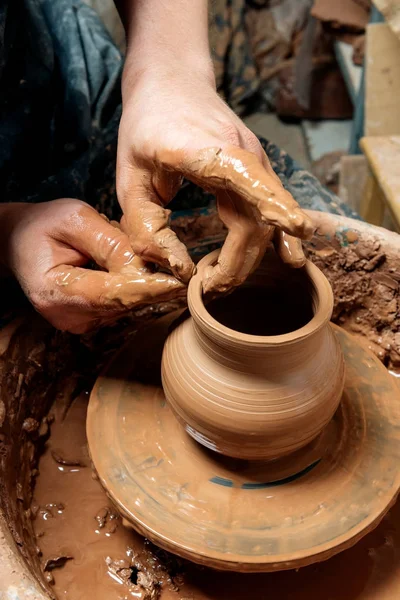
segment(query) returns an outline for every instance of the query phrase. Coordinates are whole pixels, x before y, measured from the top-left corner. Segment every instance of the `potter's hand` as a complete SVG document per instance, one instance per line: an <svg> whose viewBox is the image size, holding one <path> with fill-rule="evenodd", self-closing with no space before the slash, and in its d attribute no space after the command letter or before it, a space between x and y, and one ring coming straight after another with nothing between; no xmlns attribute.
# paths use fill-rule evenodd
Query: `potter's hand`
<svg viewBox="0 0 400 600"><path fill-rule="evenodd" d="M203 283L205 291L223 291L243 282L262 257L271 239L284 260L296 266L301 266L305 260L299 238L309 238L313 230L311 222L292 197L282 186L257 138L217 95L212 77L195 72L189 73L177 64L168 68L169 76L147 71L130 80L128 75L123 85L123 112L119 134L117 182L118 197L124 213L123 228L129 234L134 251L144 259L169 268L176 277L185 282L191 278L193 266L186 249L169 227L169 211L164 208L176 193L184 176L205 189L216 193L220 217L229 231L217 265L209 270Z"/></svg>
<svg viewBox="0 0 400 600"><path fill-rule="evenodd" d="M8 204L1 207L0 218L2 227L0 244L1 257L5 266L13 272L33 305L55 327L75 333L82 333L101 323L112 319L139 305L171 299L185 292L185 286L172 277L161 273L153 274L145 267L140 259L134 256L127 236L119 229L111 224L91 207L77 200L63 199L36 205L26 204ZM91 260L105 270L92 270L84 267Z"/></svg>

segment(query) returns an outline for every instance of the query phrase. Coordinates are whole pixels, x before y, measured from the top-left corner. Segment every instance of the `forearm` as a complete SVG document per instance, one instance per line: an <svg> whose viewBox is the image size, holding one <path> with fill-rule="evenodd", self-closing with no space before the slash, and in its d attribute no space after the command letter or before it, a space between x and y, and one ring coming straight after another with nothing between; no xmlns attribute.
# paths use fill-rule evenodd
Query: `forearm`
<svg viewBox="0 0 400 600"><path fill-rule="evenodd" d="M210 56L208 36L208 0L115 0L125 28L127 39L127 53L124 77L124 84L145 70L161 68L166 69L170 64L172 69L176 69L176 64L189 65L191 69L196 69L208 76L212 77L212 65Z"/></svg>

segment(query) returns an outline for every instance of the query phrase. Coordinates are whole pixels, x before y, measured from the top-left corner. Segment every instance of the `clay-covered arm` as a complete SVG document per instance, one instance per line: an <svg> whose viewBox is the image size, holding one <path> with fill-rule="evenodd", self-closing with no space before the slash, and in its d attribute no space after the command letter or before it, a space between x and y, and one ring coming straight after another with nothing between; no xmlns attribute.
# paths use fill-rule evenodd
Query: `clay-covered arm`
<svg viewBox="0 0 400 600"><path fill-rule="evenodd" d="M186 282L192 276L193 266L185 247L169 228L169 212L165 207L177 192L183 176L217 195L219 214L229 231L217 265L208 272L203 283L205 291L222 291L242 283L261 258L268 243L274 241L283 259L299 267L304 261L301 245L296 238L309 238L312 232L312 224L276 176L257 138L217 95L208 44L208 13L206 0L119 0L117 3L127 31L128 50L122 85L123 111L120 128L117 163L117 193L124 215L123 228L129 234L133 250L145 260L157 263L170 269L176 277Z"/></svg>

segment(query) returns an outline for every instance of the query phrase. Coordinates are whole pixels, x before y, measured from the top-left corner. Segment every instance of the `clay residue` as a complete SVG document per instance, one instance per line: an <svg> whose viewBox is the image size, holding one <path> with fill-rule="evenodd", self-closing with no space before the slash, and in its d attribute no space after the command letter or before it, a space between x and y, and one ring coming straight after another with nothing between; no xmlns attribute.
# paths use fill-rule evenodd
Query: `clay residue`
<svg viewBox="0 0 400 600"><path fill-rule="evenodd" d="M172 577L163 563L141 537L122 526L121 518L109 501L91 470L84 466L90 463L86 444L85 425L87 398L85 394L75 400L63 419L61 407L52 409L56 420L52 427L52 434L40 463L40 471L31 508L36 539L37 550L43 575L59 598L107 600L125 598L135 598L145 600L157 600L163 590L163 598L173 597L178 599L178 571Z"/></svg>
<svg viewBox="0 0 400 600"><path fill-rule="evenodd" d="M251 271L257 266L274 234L275 227L289 234L284 245L277 244L278 252L281 246L285 250L284 257L291 262L292 255L297 265L302 249L291 238L291 236L309 240L313 231L312 223L288 191L284 189L279 178L274 172L266 156L261 157L237 147L229 146L225 148L208 148L192 156L184 157L181 162L181 168L186 177L206 189L216 192L220 218L228 229L228 234L216 264L204 274L204 292L224 292L243 283Z"/></svg>
<svg viewBox="0 0 400 600"><path fill-rule="evenodd" d="M37 453L41 448L49 433L49 418L45 416L57 391L58 379L61 364L67 368L71 357L71 349L63 336L54 332L51 327L36 315L30 313L29 320L22 324L23 319L10 320L10 325L2 330L2 351L0 361L0 382L1 402L0 437L0 510L8 525L17 547L32 570L37 572L38 564L34 541L31 518L30 502L33 485L37 474ZM58 337L57 350L58 361L54 356L54 336Z"/></svg>
<svg viewBox="0 0 400 600"><path fill-rule="evenodd" d="M21 328L22 318L14 320L0 332L2 361L0 368L1 399L5 405L4 421L0 430L0 470L2 481L0 488L0 508L7 521L17 547L32 568L38 565L34 540L31 534L30 498L31 482L36 474L35 449L40 447L50 428L48 420L44 418L48 406L62 390L67 407L82 379L93 380L101 367L135 330L159 315L175 309L181 305L181 301L162 305L152 305L127 316L116 325L103 328L98 332L80 340L54 331L32 312ZM378 528L353 548L326 562L299 571L256 576L215 573L185 565L184 586L173 598L189 600L207 600L227 597L231 600L265 600L266 594L276 598L300 600L321 599L321 589L327 590L330 600L392 600L400 595L400 507L396 505ZM371 311L386 312L387 303L384 299L387 286L374 280L376 275L382 273L397 281L400 262L400 246L398 237L371 227L367 236L364 224L321 213L318 222L320 229L315 238L317 246L309 246L309 257L320 266L333 285L336 297L335 319L341 321L343 327L359 334L379 354L382 349L380 334L396 339L396 319L390 324L385 323L385 318L375 321ZM362 240L368 259L357 258L351 267L347 267L348 256L353 257L357 240ZM103 491L98 502L90 511L88 518L92 521L94 512L110 505ZM1 298L7 301L7 307L25 306L20 298L7 293ZM210 232L215 226L221 239L224 232L216 226L216 215L204 217ZM381 357L393 369L399 360L386 349ZM53 570L55 581L63 571L76 568L74 560L70 560L62 568ZM85 497L91 477L91 468L85 468L85 482L80 492ZM8 561L0 567L1 591L6 578ZM376 307L364 307L363 292ZM120 599L120 588L116 587L114 596L110 594L109 600ZM186 230L186 221L183 217L176 226L181 230ZM335 230L344 228L349 233L335 237ZM22 575L11 575L9 581L23 581ZM177 573L172 557L168 572ZM20 564L17 560L11 567L19 574ZM381 300L374 302L376 290L382 292ZM9 332L19 329L9 344ZM71 515L66 504L64 515L68 520ZM77 460L76 452L63 458ZM10 542L0 534L1 545ZM352 292L352 277L358 285ZM77 370L80 374L79 379L71 376ZM50 497L44 504L51 503L55 500ZM393 290L398 303L398 292ZM91 593L88 600L96 597Z"/></svg>
<svg viewBox="0 0 400 600"><path fill-rule="evenodd" d="M400 595L400 504L396 505L384 519L377 529L363 539L354 547L324 562L298 570L256 575L215 572L183 561L151 545L142 538L124 527L97 480L92 477L91 469L61 471L51 455L52 446L63 450L64 455L87 459L85 440L85 421L87 397L81 396L72 406L62 422L57 412L48 446L39 464L40 473L35 492L36 501L33 508L50 506L52 510L52 517L45 519L38 515L34 522L42 571L48 560L73 556L62 565L50 571L52 577L51 588L59 598L70 600L127 600L131 598L159 600L214 600L226 598L232 600L264 600L268 597L298 600L321 600L321 595L328 600L392 600Z"/></svg>
<svg viewBox="0 0 400 600"><path fill-rule="evenodd" d="M345 228L342 234L337 233L333 236L324 231L318 232L307 246L310 258L325 274L332 285L335 301L333 321L367 342L368 346L389 369L395 373L400 373L400 277L399 258L394 247L390 253L380 239L373 235L373 230L369 234Z"/></svg>
<svg viewBox="0 0 400 600"><path fill-rule="evenodd" d="M171 226L188 249L197 255L201 252L202 246L208 249L210 245L220 246L223 242L226 236L226 228L214 210L201 212L200 210L189 216L185 215L176 217L172 222Z"/></svg>
<svg viewBox="0 0 400 600"><path fill-rule="evenodd" d="M21 294L11 287L10 292L2 296L3 305L2 316L4 326L0 332L0 388L1 396L0 455L0 595L11 584L20 586L22 591L29 580L29 571L39 574L40 568L32 526L31 495L37 472L37 458L50 432L51 420L46 414L55 400L64 414L75 396L84 385L90 388L97 374L109 357L137 328L160 315L175 309L181 305L180 301L145 307L139 311L128 315L118 323L82 338L74 337L55 330L21 301ZM64 455L60 448L54 447L56 455L60 460L79 461L76 454ZM21 558L13 555L16 548L26 562L23 575ZM38 581L45 585L45 579L38 576Z"/></svg>
<svg viewBox="0 0 400 600"><path fill-rule="evenodd" d="M106 509L113 513L108 499L88 467L71 474L60 471L51 454L51 449L68 461L87 460L87 453L81 454L85 436L84 402L76 409L81 416L69 411L72 399L89 373L92 379L107 359L137 327L138 322L143 324L160 314L160 307L152 306L119 323L118 327L104 329L77 345L77 340L50 330L40 319L31 316L7 352L1 377L2 397L6 405L6 419L1 431L0 450L2 472L1 505L20 549L31 565L37 560L42 572L41 581L45 582L43 568L47 559L74 555L63 543L63 532L74 527L72 523L77 513L86 524L79 533L83 549L93 538L93 526L100 530L104 542L117 539L125 531L120 525L108 539L105 535L114 520L104 514ZM167 581L172 578L180 590L172 591L169 582L159 589L161 600L206 600L224 598L231 600L265 600L267 594L277 598L299 600L321 600L321 588L329 593L329 600L359 600L365 596L370 600L392 600L400 594L400 506L396 505L375 531L351 549L325 562L296 571L263 575L243 575L217 573L179 562L175 558L152 547L131 533L116 545L118 552L105 551L99 562L90 563L90 552L86 552L80 566L76 557L50 572L56 583L49 588L56 591L64 578L74 579L79 591L81 575L86 582L91 577L94 586L82 600L98 599L94 591L110 581L116 582L106 600L118 600L131 597L127 588L111 578L105 566L105 558L109 555L112 561L125 560L127 549L134 546L142 557L148 551L159 560L168 573ZM64 434L72 451L67 452L61 439L49 446L39 465L38 491L47 468L55 469L54 482L46 481L44 489L57 490L57 494L49 493L38 499L44 508L51 505L64 506L62 515L52 507L53 542L60 541L58 546L42 548L46 536L35 541L31 533L22 534L25 527L30 527L32 511L25 512L23 506L29 508L29 487L18 486L18 495L25 496L25 501L16 501L17 483L21 481L20 451L23 445L29 443L21 456L32 456L31 436L57 427L60 419L64 419ZM56 423L49 426L48 419L43 420L47 396L51 402L58 393L47 386L57 379L65 392L56 399L60 412L56 414ZM70 506L62 492L69 479L77 476L80 496L74 505ZM19 401L13 397L21 371L25 374L24 381L30 382L30 395L26 395L25 385L21 386ZM80 378L71 380L71 373L79 366L81 373ZM11 401L20 407L18 412L9 409ZM95 502L85 502L95 489ZM176 306L162 306L161 313L169 311ZM315 260L320 260L325 272L330 275L321 258L316 255ZM13 452L11 441L16 439L18 443ZM388 261L395 258L386 250ZM70 600L80 598L70 592ZM328 256L332 249L325 247ZM38 558L36 551L44 553ZM69 376L62 380L62 373ZM9 388L10 403L6 392ZM35 527L41 522L35 519ZM69 422L68 415L75 417ZM71 362L70 352L75 360Z"/></svg>

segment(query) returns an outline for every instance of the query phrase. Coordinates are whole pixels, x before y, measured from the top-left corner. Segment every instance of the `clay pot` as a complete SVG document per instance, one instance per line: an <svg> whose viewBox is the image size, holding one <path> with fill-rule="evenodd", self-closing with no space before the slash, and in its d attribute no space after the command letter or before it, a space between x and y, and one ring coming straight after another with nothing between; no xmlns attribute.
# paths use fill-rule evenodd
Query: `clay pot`
<svg viewBox="0 0 400 600"><path fill-rule="evenodd" d="M333 307L333 297L330 285L321 271L309 261L303 269L295 270L285 266L273 252L268 253L258 269L243 286L228 296L205 305L202 294L203 270L215 263L218 255L217 251L205 257L199 264L197 273L189 283L188 304L191 316L172 331L165 345L162 362L162 379L165 395L176 415L193 438L208 448L229 456L246 459L275 459L299 449L313 440L329 422L337 408L343 391L344 363L340 347L329 323Z"/></svg>
<svg viewBox="0 0 400 600"><path fill-rule="evenodd" d="M16 493L25 462L21 458L22 450L30 454L29 437L21 426L25 418L33 417L39 421L47 414L49 405L57 393L47 389L49 380L60 380L60 390L65 389L67 399L74 388L62 387L62 374L71 379L71 366L60 349L60 334L55 332L52 339L41 330L32 327L33 320L40 318L30 313L20 331L17 317L7 326L0 322L0 382L1 386L0 417L0 596L33 600L50 600L54 595L45 590L45 582L40 568L34 566L38 561L33 537L29 544L29 533L23 534L27 528L25 507L29 506L31 498L28 491L24 503L17 499ZM336 318L353 334L356 322L359 337L366 343L375 345L375 340L382 336L382 328L390 330L390 320L382 321L382 309L389 310L390 305L382 291L383 275L398 270L400 262L400 236L381 228L340 216L311 211L311 215L318 231L308 246L311 257L329 277L335 287ZM349 579L348 563L354 564L354 556L344 555L339 561L323 563L327 569L315 580L319 586L332 584L332 568L337 575L335 581ZM365 566L353 580L365 588L365 581L370 581L370 561L367 550L372 545L370 541L359 549L357 556L365 559ZM19 398L15 393L20 374L28 371L38 377L24 392L24 384ZM180 230L188 235L194 229L198 232L196 239L203 239L209 230L202 236L204 216L199 216L197 225L191 221ZM296 597L299 584L297 572L288 585ZM238 592L232 594L232 599L247 593L248 579L245 593L238 580L234 579ZM393 369L396 346L387 352L389 365ZM29 356L41 348L45 356L30 361ZM378 552L386 531L377 530ZM226 578L220 583L220 597L226 595ZM265 593L257 578L257 586L262 590L254 593L254 597L262 597ZM382 585L370 592L377 597L382 597ZM76 338L70 337L71 351L76 354ZM393 289L394 300L400 302L400 288ZM354 285L354 272L359 273L362 285ZM390 573L387 579L389 587L398 586ZM275 581L278 591L283 582L279 575ZM370 297L382 300L371 307ZM3 298L8 298L8 288L4 286ZM273 586L269 573L265 585ZM355 261L353 254L358 250L359 262ZM200 252L201 247L193 242L194 249ZM310 592L310 587L302 580L305 590ZM15 315L15 305L10 301L10 307ZM285 583L291 574L284 574ZM211 215L210 221L214 222L215 215ZM390 572L390 561L386 561Z"/></svg>

